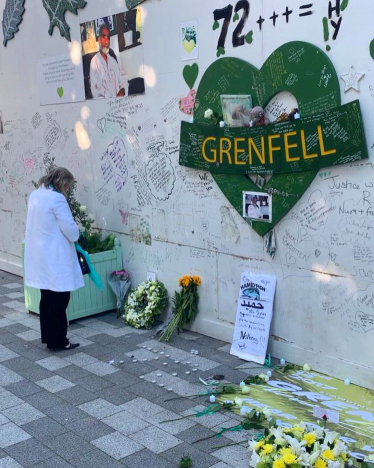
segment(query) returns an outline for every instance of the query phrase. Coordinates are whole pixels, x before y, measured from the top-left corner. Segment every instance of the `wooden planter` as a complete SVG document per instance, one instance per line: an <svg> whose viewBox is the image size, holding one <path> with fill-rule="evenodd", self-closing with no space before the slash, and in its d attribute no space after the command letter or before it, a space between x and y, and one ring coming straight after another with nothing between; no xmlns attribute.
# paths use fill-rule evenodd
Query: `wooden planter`
<svg viewBox="0 0 374 468"><path fill-rule="evenodd" d="M95 269L101 277L103 285L103 291L98 290L86 274L84 277L85 287L72 292L67 314L68 320L70 321L115 309L117 300L115 295L109 285L107 280L111 272L115 270L121 270L123 266L121 245L118 239L115 239L115 245L113 250L90 255L91 261ZM29 287L24 284L25 308L31 312L39 314L40 290L35 288ZM25 241L22 244L22 265L24 260Z"/></svg>

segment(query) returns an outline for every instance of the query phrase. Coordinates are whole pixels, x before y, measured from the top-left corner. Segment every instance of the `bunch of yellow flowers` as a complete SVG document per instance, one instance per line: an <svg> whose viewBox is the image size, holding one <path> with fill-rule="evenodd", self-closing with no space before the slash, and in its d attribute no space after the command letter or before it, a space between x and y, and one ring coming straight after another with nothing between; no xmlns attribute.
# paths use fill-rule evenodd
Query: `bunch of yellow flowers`
<svg viewBox="0 0 374 468"><path fill-rule="evenodd" d="M201 280L199 276L188 276L186 275L180 278L179 278L178 282L179 286L183 287L187 287L191 284L195 284L196 286L200 286L201 284Z"/></svg>
<svg viewBox="0 0 374 468"><path fill-rule="evenodd" d="M345 443L340 439L340 435L336 432L329 431L325 428L300 423L299 425L288 428L283 428L275 426L265 431L265 437L260 440L253 440L249 442L249 448L251 456L249 466L254 468L343 468L347 465L351 466L353 463L348 454L348 449Z"/></svg>

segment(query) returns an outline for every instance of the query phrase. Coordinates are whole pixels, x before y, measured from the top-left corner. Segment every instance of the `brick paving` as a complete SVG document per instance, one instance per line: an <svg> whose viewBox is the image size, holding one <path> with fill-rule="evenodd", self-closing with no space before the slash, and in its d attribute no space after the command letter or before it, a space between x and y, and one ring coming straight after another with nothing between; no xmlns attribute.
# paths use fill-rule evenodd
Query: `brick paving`
<svg viewBox="0 0 374 468"><path fill-rule="evenodd" d="M249 432L233 432L221 437L193 443L226 427L238 424L238 417L233 414L218 414L196 418L194 410L202 410L207 403L207 397L190 397L205 390L198 378L208 379L214 374L223 374L239 383L250 371L235 368L244 362L229 354L229 344L196 333L186 332L173 338L168 344L158 342L154 335L155 331L134 330L117 319L114 311L70 323L68 335L72 342L81 342L81 347L70 351L51 352L40 343L39 318L27 312L24 307L22 278L0 271L0 468L34 467L39 468L149 468L170 468L179 466L179 460L185 455L192 456L194 468L248 468L247 448L237 445L216 450L214 447L249 439ZM199 356L191 355L191 348L199 351ZM177 396L186 397L166 401ZM172 422L163 422L180 418Z"/></svg>

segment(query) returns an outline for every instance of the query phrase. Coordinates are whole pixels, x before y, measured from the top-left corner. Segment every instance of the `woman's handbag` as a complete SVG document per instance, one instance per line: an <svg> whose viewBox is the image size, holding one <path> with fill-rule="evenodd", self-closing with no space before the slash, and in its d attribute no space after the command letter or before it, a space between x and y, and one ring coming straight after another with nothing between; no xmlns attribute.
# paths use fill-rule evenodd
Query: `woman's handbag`
<svg viewBox="0 0 374 468"><path fill-rule="evenodd" d="M83 275L89 274L91 270L84 256L81 252L77 251L77 255L78 259L81 269Z"/></svg>

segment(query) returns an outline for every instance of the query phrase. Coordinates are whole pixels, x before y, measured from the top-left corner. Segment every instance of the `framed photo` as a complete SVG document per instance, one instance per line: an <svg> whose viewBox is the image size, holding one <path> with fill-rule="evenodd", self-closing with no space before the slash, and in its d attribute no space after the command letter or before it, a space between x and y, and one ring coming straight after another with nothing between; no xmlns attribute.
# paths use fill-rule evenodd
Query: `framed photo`
<svg viewBox="0 0 374 468"><path fill-rule="evenodd" d="M115 15L114 16L110 16L96 19L95 21L95 25L96 39L100 36L99 35L100 28L104 23L109 29L111 37L112 36L116 34L116 30Z"/></svg>
<svg viewBox="0 0 374 468"><path fill-rule="evenodd" d="M223 119L226 126L231 127L237 127L250 126L251 116L250 118L250 113L253 107L252 102L252 95L221 95L221 102L223 114Z"/></svg>
<svg viewBox="0 0 374 468"><path fill-rule="evenodd" d="M272 195L262 192L243 192L243 217L247 219L265 222L272 222Z"/></svg>

